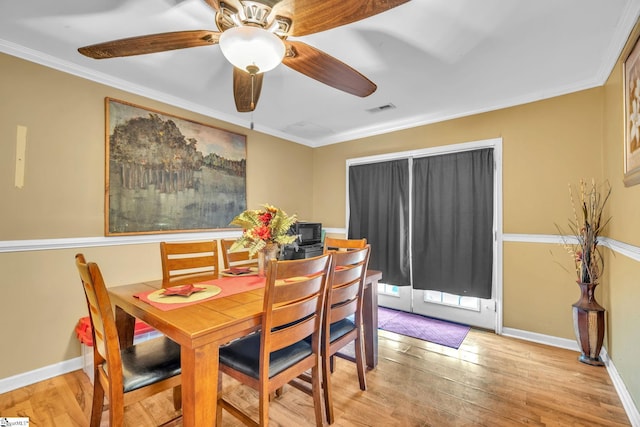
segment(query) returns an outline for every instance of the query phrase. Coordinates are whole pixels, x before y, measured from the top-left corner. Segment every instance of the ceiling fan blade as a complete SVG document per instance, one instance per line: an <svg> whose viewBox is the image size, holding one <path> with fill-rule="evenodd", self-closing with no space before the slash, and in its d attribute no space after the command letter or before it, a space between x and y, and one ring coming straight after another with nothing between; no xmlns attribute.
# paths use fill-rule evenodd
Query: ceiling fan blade
<svg viewBox="0 0 640 427"><path fill-rule="evenodd" d="M259 99L261 91L263 78L263 73L255 74L252 75L234 66L233 73L233 86L235 103L238 112L249 112L254 111Z"/></svg>
<svg viewBox="0 0 640 427"><path fill-rule="evenodd" d="M335 88L360 97L365 97L375 92L377 86L367 78L354 69L335 58L307 44L297 41L286 40L285 43L287 50L284 58L282 62L287 66L309 77Z"/></svg>
<svg viewBox="0 0 640 427"><path fill-rule="evenodd" d="M220 4L219 0L204 0L208 5L216 11L220 10Z"/></svg>
<svg viewBox="0 0 640 427"><path fill-rule="evenodd" d="M96 59L101 59L146 54L193 47L217 44L220 34L219 32L206 30L192 30L154 34L122 39L96 44L79 48L78 51L85 56Z"/></svg>
<svg viewBox="0 0 640 427"><path fill-rule="evenodd" d="M289 36L303 36L330 29L358 21L381 13L408 2L409 0L328 0L321 1L314 0L282 0L274 6L274 14L289 17L293 21Z"/></svg>

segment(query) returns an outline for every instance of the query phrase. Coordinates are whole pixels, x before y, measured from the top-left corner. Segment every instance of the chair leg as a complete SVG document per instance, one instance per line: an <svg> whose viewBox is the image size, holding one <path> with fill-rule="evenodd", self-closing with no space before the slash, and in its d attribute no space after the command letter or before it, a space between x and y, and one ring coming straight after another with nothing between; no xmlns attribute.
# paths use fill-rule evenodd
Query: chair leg
<svg viewBox="0 0 640 427"><path fill-rule="evenodd" d="M110 394L109 407L109 417L110 421L109 426L124 426L124 401L122 393L118 395L112 391Z"/></svg>
<svg viewBox="0 0 640 427"><path fill-rule="evenodd" d="M314 405L314 409L317 427L325 427L325 419L322 408L322 400L323 400L321 383L322 379L320 366L318 364L311 369L312 382L312 393ZM333 423L332 419L329 423ZM325 381L325 388L327 383Z"/></svg>
<svg viewBox="0 0 640 427"><path fill-rule="evenodd" d="M216 416L216 425L221 426L222 424L222 413L223 409L222 396L222 388L223 390L222 383L223 379L222 376L223 376L221 371L219 369L218 374L218 391L217 395Z"/></svg>
<svg viewBox="0 0 640 427"><path fill-rule="evenodd" d="M101 422L102 414L104 406L104 397L105 395L104 390L100 384L99 375L97 368L94 372L94 380L93 393L91 414L90 423L90 427L99 427Z"/></svg>
<svg viewBox="0 0 640 427"><path fill-rule="evenodd" d="M270 394L267 389L266 385L263 385L259 393L259 427L267 427L269 424L269 408Z"/></svg>
<svg viewBox="0 0 640 427"><path fill-rule="evenodd" d="M174 409L179 411L182 407L182 394L181 385L173 388L173 395Z"/></svg>
<svg viewBox="0 0 640 427"><path fill-rule="evenodd" d="M333 424L334 421L334 417L332 401L331 375L332 371L331 367L332 367L333 356L328 357L322 357L322 388L324 400L324 407L328 424Z"/></svg>
<svg viewBox="0 0 640 427"><path fill-rule="evenodd" d="M363 342L361 336L356 339L354 343L355 347L357 372L358 374L360 389L364 391L367 389L366 383L365 368L365 362Z"/></svg>

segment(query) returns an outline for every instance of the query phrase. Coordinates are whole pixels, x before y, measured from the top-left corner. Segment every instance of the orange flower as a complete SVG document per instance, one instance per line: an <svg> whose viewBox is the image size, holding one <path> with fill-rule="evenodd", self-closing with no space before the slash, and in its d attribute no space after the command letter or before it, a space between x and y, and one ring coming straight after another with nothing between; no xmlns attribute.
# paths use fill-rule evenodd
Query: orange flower
<svg viewBox="0 0 640 427"><path fill-rule="evenodd" d="M265 225L257 227L253 230L257 238L264 241L268 241L271 237L271 231L269 227Z"/></svg>
<svg viewBox="0 0 640 427"><path fill-rule="evenodd" d="M270 212L268 211L263 213L258 216L259 220L265 225L268 225L273 217L273 214Z"/></svg>

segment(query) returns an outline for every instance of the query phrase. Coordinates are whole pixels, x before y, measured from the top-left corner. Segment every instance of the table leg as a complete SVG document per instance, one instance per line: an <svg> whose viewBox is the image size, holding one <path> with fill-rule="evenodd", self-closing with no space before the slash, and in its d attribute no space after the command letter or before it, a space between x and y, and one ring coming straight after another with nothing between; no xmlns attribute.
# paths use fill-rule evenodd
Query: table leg
<svg viewBox="0 0 640 427"><path fill-rule="evenodd" d="M366 286L364 290L363 303L363 319L364 341L366 364L369 369L373 369L377 366L378 360L378 298L377 294L378 280L371 279L371 283Z"/></svg>
<svg viewBox="0 0 640 427"><path fill-rule="evenodd" d="M187 427L215 426L216 420L216 413L218 385L218 365L219 347L217 343L210 343L200 347L194 348L181 347L182 387L183 425Z"/></svg>
<svg viewBox="0 0 640 427"><path fill-rule="evenodd" d="M133 345L134 336L135 332L135 317L129 314L117 305L115 308L115 314L116 328L118 332L118 336L121 348L126 348Z"/></svg>

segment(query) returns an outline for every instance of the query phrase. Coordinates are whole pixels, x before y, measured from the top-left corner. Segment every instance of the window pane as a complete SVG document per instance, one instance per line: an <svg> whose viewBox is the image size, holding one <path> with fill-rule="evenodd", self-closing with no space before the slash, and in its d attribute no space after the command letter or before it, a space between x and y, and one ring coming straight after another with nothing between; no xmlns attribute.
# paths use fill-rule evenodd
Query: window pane
<svg viewBox="0 0 640 427"><path fill-rule="evenodd" d="M394 285L391 285L383 283L378 283L378 294L380 294L399 297L399 287Z"/></svg>
<svg viewBox="0 0 640 427"><path fill-rule="evenodd" d="M423 298L424 302L439 304L471 310L480 311L480 300L479 298L455 295L438 291L426 290Z"/></svg>

